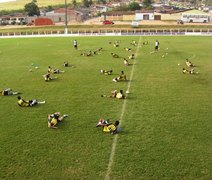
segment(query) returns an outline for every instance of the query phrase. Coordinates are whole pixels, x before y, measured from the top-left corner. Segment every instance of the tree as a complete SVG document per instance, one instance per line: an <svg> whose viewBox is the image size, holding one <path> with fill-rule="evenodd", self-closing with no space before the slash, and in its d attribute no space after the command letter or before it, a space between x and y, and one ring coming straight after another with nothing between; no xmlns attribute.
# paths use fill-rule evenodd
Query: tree
<svg viewBox="0 0 212 180"><path fill-rule="evenodd" d="M151 0L144 0L143 2L143 6L146 8L151 8L152 6L153 1Z"/></svg>
<svg viewBox="0 0 212 180"><path fill-rule="evenodd" d="M77 7L77 1L76 0L72 0L72 6L73 8Z"/></svg>
<svg viewBox="0 0 212 180"><path fill-rule="evenodd" d="M97 2L102 4L106 4L108 2L105 0L98 0Z"/></svg>
<svg viewBox="0 0 212 180"><path fill-rule="evenodd" d="M50 5L48 6L47 6L46 10L49 11L53 11L55 9Z"/></svg>
<svg viewBox="0 0 212 180"><path fill-rule="evenodd" d="M120 5L122 6L118 6L114 8L114 11L128 11L129 9L127 5Z"/></svg>
<svg viewBox="0 0 212 180"><path fill-rule="evenodd" d="M93 4L92 0L83 0L82 2L83 6L87 7L91 7L89 6Z"/></svg>
<svg viewBox="0 0 212 180"><path fill-rule="evenodd" d="M39 8L36 3L38 2L36 0L32 0L32 2L25 4L24 9L25 12L30 16L34 16L35 15L39 16L40 15L40 11Z"/></svg>
<svg viewBox="0 0 212 180"><path fill-rule="evenodd" d="M138 3L134 1L133 2L128 5L130 6L128 6L130 11L140 10L141 8L139 4L140 3Z"/></svg>

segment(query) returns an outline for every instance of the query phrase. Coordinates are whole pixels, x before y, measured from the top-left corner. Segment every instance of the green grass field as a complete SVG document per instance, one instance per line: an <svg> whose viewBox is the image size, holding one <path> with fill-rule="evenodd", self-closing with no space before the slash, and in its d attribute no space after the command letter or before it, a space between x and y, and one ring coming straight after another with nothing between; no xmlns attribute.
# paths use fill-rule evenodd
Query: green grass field
<svg viewBox="0 0 212 180"><path fill-rule="evenodd" d="M0 3L0 10L10 10L19 9L23 9L25 4L29 3L33 0L15 0L17 1L13 1L4 3ZM65 1L63 0L37 0L37 3L39 7L46 7L50 5L53 5L64 4ZM68 0L67 1L67 3L71 3L70 2L70 1L68 2Z"/></svg>
<svg viewBox="0 0 212 180"><path fill-rule="evenodd" d="M22 91L21 96L25 99L37 98L47 103L30 108L22 108L17 105L17 96L0 96L0 115L1 119L0 128L0 179L85 179L92 180L107 179L105 175L109 174L109 179L127 180L132 179L212 179L212 150L211 131L212 125L211 121L212 113L212 64L211 57L212 37L135 37L76 37L79 44L79 50L73 50L73 38L41 38L1 39L0 48L0 89L11 87L15 91ZM121 123L122 132L117 135L104 134L101 129L95 127L99 118L109 118L113 121L119 119ZM48 129L47 124L47 115L56 111L70 115L65 121L58 125L58 129ZM50 82L45 82L42 76L47 70L49 65L67 71L63 74L59 74L57 80ZM132 40L140 41L140 45L132 48L132 53L136 53L136 59L132 61L133 65L126 68L123 64L123 58L130 54L123 49L130 46ZM101 94L109 94L114 89L126 91L129 86L130 93L125 100L120 100L100 97ZM182 68L186 66L184 61L187 57L196 65L197 75L182 74ZM113 83L112 79L120 74L123 69L129 79L132 74L132 78L127 82ZM103 47L102 53L91 57L81 57L80 53L95 49ZM158 53L150 54L154 49L154 43L157 38L160 43L160 49ZM100 74L100 69L113 69L113 75L107 76ZM112 160L111 168L108 172L108 165L110 161L112 145L116 146ZM108 43L120 40L120 47L115 48ZM113 59L109 53L116 52L121 58ZM62 67L65 60L76 67ZM39 64L39 69L34 69L31 64ZM143 41L148 41L149 45L142 45ZM28 71L33 68L33 72Z"/></svg>

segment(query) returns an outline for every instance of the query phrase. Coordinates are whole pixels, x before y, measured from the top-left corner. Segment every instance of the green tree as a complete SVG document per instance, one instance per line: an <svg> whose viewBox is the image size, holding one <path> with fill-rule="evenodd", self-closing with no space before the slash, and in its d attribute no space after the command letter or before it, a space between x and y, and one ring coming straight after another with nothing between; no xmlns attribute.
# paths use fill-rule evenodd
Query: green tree
<svg viewBox="0 0 212 180"><path fill-rule="evenodd" d="M73 8L77 7L77 1L76 0L72 0L72 6Z"/></svg>
<svg viewBox="0 0 212 180"><path fill-rule="evenodd" d="M24 9L25 12L30 16L34 16L35 15L39 16L40 15L40 11L39 8L36 3L38 2L36 0L32 0L32 2L25 4Z"/></svg>
<svg viewBox="0 0 212 180"><path fill-rule="evenodd" d="M108 2L105 0L98 0L97 2L100 4L106 4Z"/></svg>
<svg viewBox="0 0 212 180"><path fill-rule="evenodd" d="M151 0L144 0L143 3L144 8L151 8L152 6L153 1Z"/></svg>
<svg viewBox="0 0 212 180"><path fill-rule="evenodd" d="M55 9L50 5L49 6L48 5L46 9L48 10L46 11L53 11Z"/></svg>
<svg viewBox="0 0 212 180"><path fill-rule="evenodd" d="M131 3L130 3L128 7L129 7L129 10L133 11L138 10L142 9L141 8L139 4L140 3L138 3L134 1Z"/></svg>
<svg viewBox="0 0 212 180"><path fill-rule="evenodd" d="M87 7L91 7L89 6L93 4L92 0L83 0L82 2L83 6Z"/></svg>
<svg viewBox="0 0 212 180"><path fill-rule="evenodd" d="M126 5L122 5L120 6L119 6L115 8L114 7L114 11L128 11L129 9L130 8Z"/></svg>

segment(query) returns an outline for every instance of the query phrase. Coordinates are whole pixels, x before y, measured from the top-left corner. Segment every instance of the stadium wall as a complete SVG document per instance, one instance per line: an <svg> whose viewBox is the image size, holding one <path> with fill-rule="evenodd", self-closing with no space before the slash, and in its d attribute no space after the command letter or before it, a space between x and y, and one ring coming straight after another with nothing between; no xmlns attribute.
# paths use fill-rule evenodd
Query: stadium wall
<svg viewBox="0 0 212 180"><path fill-rule="evenodd" d="M156 36L160 35L161 36L165 35L166 36L171 36L188 35L194 36L192 35L199 36L212 36L212 29L139 29L135 28L137 29L104 29L84 30L68 30L68 32L66 35L65 30L40 31L24 32L1 32L0 34L0 38L25 37L49 37L56 36L60 37L65 36L125 36L123 35L130 36L134 36L132 35L141 36Z"/></svg>

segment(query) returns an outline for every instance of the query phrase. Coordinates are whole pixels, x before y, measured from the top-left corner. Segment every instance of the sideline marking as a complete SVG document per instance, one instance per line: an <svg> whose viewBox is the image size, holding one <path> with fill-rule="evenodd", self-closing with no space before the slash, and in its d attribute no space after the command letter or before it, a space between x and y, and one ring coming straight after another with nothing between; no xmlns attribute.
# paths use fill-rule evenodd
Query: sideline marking
<svg viewBox="0 0 212 180"><path fill-rule="evenodd" d="M118 137L118 133L117 136L116 134L113 140L111 152L108 165L107 172L105 178L105 180L110 180L111 168L113 163L116 147ZM127 88L127 91L129 91L131 86L131 82L134 72L134 67L137 56L141 41L141 37L140 35L138 44L135 55L135 59L134 59L131 72L130 77ZM125 111L126 103L126 99L125 99L122 106L120 118L120 124L121 126L121 121L123 117ZM126 96L127 98L127 93Z"/></svg>

